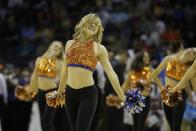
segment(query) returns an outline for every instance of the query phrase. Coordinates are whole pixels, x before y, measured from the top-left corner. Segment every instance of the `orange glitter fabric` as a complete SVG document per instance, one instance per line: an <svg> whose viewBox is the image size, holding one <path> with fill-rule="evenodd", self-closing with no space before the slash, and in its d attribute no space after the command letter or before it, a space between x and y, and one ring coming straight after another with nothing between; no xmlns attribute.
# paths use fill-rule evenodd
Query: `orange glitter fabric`
<svg viewBox="0 0 196 131"><path fill-rule="evenodd" d="M58 98L57 96L57 93L59 93L55 90L56 91L52 91L46 94L46 102L48 106L56 108L57 107L61 106L62 108L62 105L66 104L65 103L65 94L63 91Z"/></svg>
<svg viewBox="0 0 196 131"><path fill-rule="evenodd" d="M42 58L38 61L37 73L38 75L39 76L52 78L56 77L56 59Z"/></svg>
<svg viewBox="0 0 196 131"><path fill-rule="evenodd" d="M175 86L173 85L168 85L166 86L165 86L161 92L161 96L164 103L170 107L174 107L173 106L177 105L183 101L181 92L179 91L174 92L170 92L170 90Z"/></svg>
<svg viewBox="0 0 196 131"><path fill-rule="evenodd" d="M131 84L134 88L137 88L138 86L142 86L142 89L144 85L145 87L145 83L146 81L149 77L151 72L150 71L150 67L144 67L143 69L133 72L129 77Z"/></svg>
<svg viewBox="0 0 196 131"><path fill-rule="evenodd" d="M169 77L178 81L180 81L183 76L187 70L189 68L184 64L182 64L179 60L175 59L171 61L167 64L166 71L166 75Z"/></svg>
<svg viewBox="0 0 196 131"><path fill-rule="evenodd" d="M78 42L77 40L75 43L73 43L67 51L66 58L67 62L67 66L75 67L79 67L92 71L94 71L96 67L98 61L96 55L95 57L94 49L94 45L92 41L88 42L83 44Z"/></svg>

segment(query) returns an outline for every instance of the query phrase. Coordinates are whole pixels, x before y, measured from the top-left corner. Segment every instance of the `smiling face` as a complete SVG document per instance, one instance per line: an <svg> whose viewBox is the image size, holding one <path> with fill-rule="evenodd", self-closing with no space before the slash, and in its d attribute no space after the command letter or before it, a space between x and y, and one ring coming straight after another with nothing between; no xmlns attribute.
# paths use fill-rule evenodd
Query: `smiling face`
<svg viewBox="0 0 196 131"><path fill-rule="evenodd" d="M99 29L99 24L98 20L93 21L92 19L90 22L85 23L85 31L88 35L92 36L96 35Z"/></svg>
<svg viewBox="0 0 196 131"><path fill-rule="evenodd" d="M145 65L148 65L150 61L150 58L148 53L146 52L144 52L143 61Z"/></svg>
<svg viewBox="0 0 196 131"><path fill-rule="evenodd" d="M75 27L75 33L73 35L73 39L76 39L84 42L86 41L93 40L93 41L98 43L101 44L104 28L103 27L100 19L98 15L93 13L88 13L90 14L85 15Z"/></svg>
<svg viewBox="0 0 196 131"><path fill-rule="evenodd" d="M193 62L196 56L196 53L194 49L193 48L189 48L187 49L180 55L179 60L180 62L185 63Z"/></svg>
<svg viewBox="0 0 196 131"><path fill-rule="evenodd" d="M52 42L51 50L50 53L51 57L55 57L59 56L62 50L62 43L57 41L53 41L55 42Z"/></svg>

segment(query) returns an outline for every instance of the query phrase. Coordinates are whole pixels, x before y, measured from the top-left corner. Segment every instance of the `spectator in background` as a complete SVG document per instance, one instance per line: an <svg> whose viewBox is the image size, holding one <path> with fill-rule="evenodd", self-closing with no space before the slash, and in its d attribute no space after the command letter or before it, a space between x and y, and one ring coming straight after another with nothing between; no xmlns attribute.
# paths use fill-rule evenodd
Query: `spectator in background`
<svg viewBox="0 0 196 131"><path fill-rule="evenodd" d="M21 120L22 117L19 115L23 114L18 112L22 112L24 111L19 108L21 103L16 99L14 94L16 86L18 85L18 78L19 72L17 68L16 70L16 67L12 65L8 64L7 66L6 64L5 72L6 80L8 91L8 104L6 109L5 118L5 131L9 131L16 130L16 129L22 131L27 131L28 124L27 126L26 123L22 123L25 121Z"/></svg>
<svg viewBox="0 0 196 131"><path fill-rule="evenodd" d="M17 125L20 126L21 130L23 128L24 131L28 131L31 117L31 114L33 101L22 101L16 98L16 103L15 101L16 110L12 109L15 113L15 117L17 118L16 121L20 121L20 124ZM28 69L24 68L19 71L18 78L18 85L20 85L24 87L28 85L30 80L30 73Z"/></svg>
<svg viewBox="0 0 196 131"><path fill-rule="evenodd" d="M176 43L176 42L181 40L181 34L180 30L175 27L175 23L172 21L170 25L169 23L169 25L165 31L162 35L162 39L169 44L171 44Z"/></svg>
<svg viewBox="0 0 196 131"><path fill-rule="evenodd" d="M150 105L150 109L147 119L146 123L147 129L147 131L159 131L163 129L163 123L164 113L163 113L161 100L160 91L157 87L157 84L155 83L153 83L151 87L152 87L152 88L150 96L151 97L150 102L151 100Z"/></svg>
<svg viewBox="0 0 196 131"><path fill-rule="evenodd" d="M23 4L23 0L8 0L8 7L13 8L18 6L22 6Z"/></svg>
<svg viewBox="0 0 196 131"><path fill-rule="evenodd" d="M5 115L6 105L8 100L6 99L8 99L7 96L8 98L7 86L5 78L3 72L4 66L2 62L0 60L0 118L2 131L5 131Z"/></svg>
<svg viewBox="0 0 196 131"><path fill-rule="evenodd" d="M115 107L111 107L107 106L106 109L106 111L107 127L106 131L110 131L119 130L119 131L123 129L123 109L118 109ZM116 54L118 55L114 56L113 52L109 52L110 60L112 66L114 70L117 74L119 77L120 84L122 85L122 84L124 80L124 74L126 65L127 55L126 51L122 50L121 50ZM105 96L112 95L110 94L115 94L114 89L113 91L112 86L108 79L106 79L105 88Z"/></svg>

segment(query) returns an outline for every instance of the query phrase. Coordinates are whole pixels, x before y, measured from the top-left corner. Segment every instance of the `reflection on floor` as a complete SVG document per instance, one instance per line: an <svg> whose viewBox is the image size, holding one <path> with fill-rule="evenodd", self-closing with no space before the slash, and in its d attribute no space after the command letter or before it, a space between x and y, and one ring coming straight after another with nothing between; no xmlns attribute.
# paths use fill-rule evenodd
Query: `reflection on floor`
<svg viewBox="0 0 196 131"><path fill-rule="evenodd" d="M31 121L29 127L29 131L42 131L41 128L40 122L40 118L38 104L39 103L35 102L33 103L32 112Z"/></svg>

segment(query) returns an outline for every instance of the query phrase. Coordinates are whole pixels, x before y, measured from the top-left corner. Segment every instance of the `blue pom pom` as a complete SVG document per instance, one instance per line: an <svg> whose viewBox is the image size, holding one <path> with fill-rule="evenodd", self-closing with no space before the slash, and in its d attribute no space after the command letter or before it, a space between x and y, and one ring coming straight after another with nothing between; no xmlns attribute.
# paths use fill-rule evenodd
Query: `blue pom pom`
<svg viewBox="0 0 196 131"><path fill-rule="evenodd" d="M123 108L130 113L139 113L141 112L143 107L145 107L145 97L141 95L141 90L137 88L136 89L130 90L129 90L125 93L126 97L126 99L124 103Z"/></svg>

